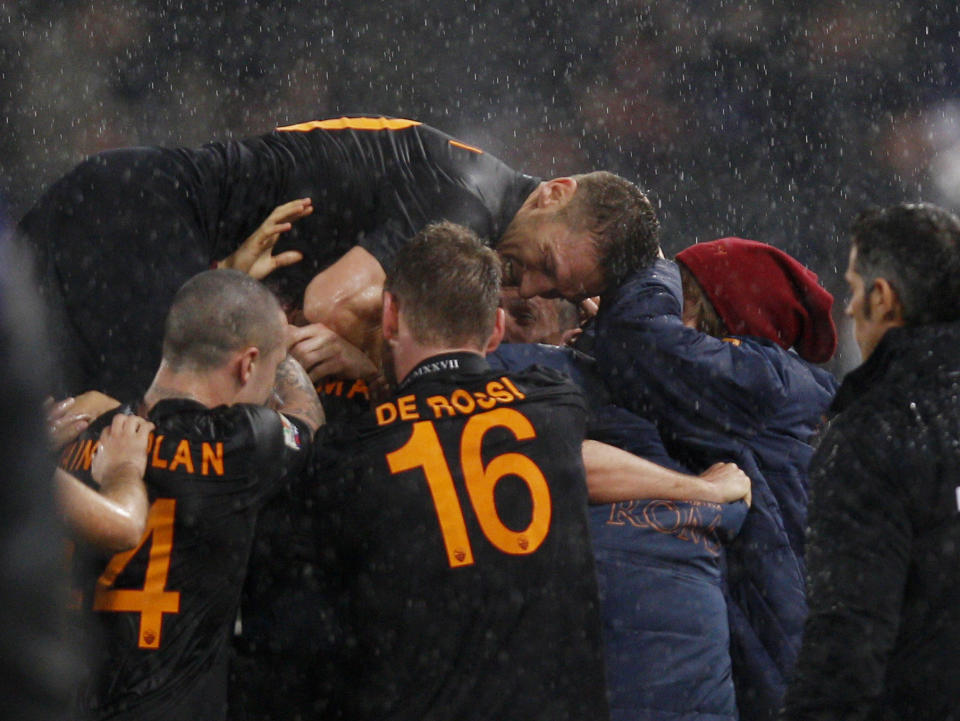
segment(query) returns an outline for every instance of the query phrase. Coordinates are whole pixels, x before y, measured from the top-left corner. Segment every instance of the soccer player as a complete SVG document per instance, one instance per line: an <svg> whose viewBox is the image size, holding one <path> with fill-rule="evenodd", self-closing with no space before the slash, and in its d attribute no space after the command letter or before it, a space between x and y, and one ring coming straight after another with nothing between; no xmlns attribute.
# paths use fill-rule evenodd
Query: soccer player
<svg viewBox="0 0 960 721"><path fill-rule="evenodd" d="M303 475L289 484L262 509L241 605L243 621L231 683L231 720L310 717L318 713L325 699L318 698L313 670L317 659L330 652L328 619L316 610L327 602L318 576L316 538L322 535L316 524L316 502L310 489L323 479ZM737 499L749 490L749 481L731 464L719 465L700 478L662 468L601 443L587 441L583 448L589 494L613 500L630 500L643 497L712 499L719 503ZM323 402L328 422L348 422L369 412L371 389L363 379L341 378L342 368L356 360L340 353L335 340L321 323L290 329L290 351L310 373ZM505 338L512 333L538 334L561 338L560 324L577 326L577 307L562 299L520 299L514 289L501 292L501 305L505 311ZM503 345L489 357L494 365L502 361L501 352L533 348L533 354L510 359L518 370L537 362L546 363L541 353L563 349L512 343ZM605 396L598 381L587 391L597 398ZM619 423L616 430L631 435L638 428ZM571 363L551 366L576 375ZM723 637L710 642L722 645Z"/></svg>
<svg viewBox="0 0 960 721"><path fill-rule="evenodd" d="M596 590L586 519L586 491L581 453L586 408L579 391L557 373L542 369L510 374L492 372L483 357L503 336L503 313L498 307L500 268L496 255L467 230L448 223L430 226L399 254L384 291L383 328L390 368L398 384L395 396L373 409L362 422L330 431L315 469L324 572L343 633L329 664L330 718L369 719L452 719L523 718L604 719L607 715Z"/></svg>
<svg viewBox="0 0 960 721"><path fill-rule="evenodd" d="M582 245L607 234L608 225L621 238L629 238L639 192L631 184L607 172L543 181L511 169L494 157L416 121L392 118L349 117L293 125L250 139L209 144L199 149L132 148L105 152L86 160L50 187L18 226L37 252L45 293L60 312L58 345L74 378L67 380L66 393L94 387L124 396L144 388L161 354L155 331L177 288L188 278L217 262L246 271L251 265L249 246L235 253L245 237L253 248L267 249L266 269L303 259L276 272L275 286L296 305L301 303L310 322L323 322L350 344L371 350L373 330L378 323L383 271L399 248L429 221L444 219L462 223L490 241L533 242L552 250L560 238ZM566 273L570 259L561 248L547 272ZM281 234L276 259L269 255L270 244L260 242Z"/></svg>
<svg viewBox="0 0 960 721"><path fill-rule="evenodd" d="M304 370L286 356L285 321L275 297L258 282L237 271L207 271L186 282L175 297L166 320L161 367L136 409L157 426L151 443L146 479L151 503L144 536L136 548L99 561L87 579L84 607L93 613L103 643L80 699L81 712L94 719L224 719L226 711L226 683L229 637L232 632L258 510L288 472L296 472L303 463L311 437L323 420L322 410ZM98 418L61 457L61 467L82 477L88 472L91 449L101 428L126 406ZM279 413L264 406L274 392L279 396Z"/></svg>

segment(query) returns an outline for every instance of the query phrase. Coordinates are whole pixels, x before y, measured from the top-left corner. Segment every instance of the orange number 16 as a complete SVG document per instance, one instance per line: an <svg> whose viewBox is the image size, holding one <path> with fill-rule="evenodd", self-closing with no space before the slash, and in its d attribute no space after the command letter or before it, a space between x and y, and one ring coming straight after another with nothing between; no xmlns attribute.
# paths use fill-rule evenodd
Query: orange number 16
<svg viewBox="0 0 960 721"><path fill-rule="evenodd" d="M502 427L511 431L519 441L534 438L536 434L529 420L515 409L502 408L472 416L465 425L460 442L460 458L467 492L484 535L495 547L508 554L521 555L533 553L541 545L549 530L552 512L551 500L548 486L541 470L530 458L519 453L505 453L493 458L487 466L483 465L481 450L484 435L492 428ZM473 565L474 560L463 514L448 464L432 421L421 421L414 424L412 436L404 446L386 456L392 474L396 474L417 468L423 469L432 497L443 537L450 567ZM533 502L532 518L527 528L521 531L513 531L504 525L496 508L494 494L496 484L507 475L518 476L527 486Z"/></svg>
<svg viewBox="0 0 960 721"><path fill-rule="evenodd" d="M179 613L180 592L165 590L169 568L172 548L176 499L159 498L151 505L147 520L147 528L137 548L114 555L97 581L92 610L111 612L140 612L140 623L138 637L138 647L146 649L157 649L160 645L162 619L163 613ZM146 542L152 538L149 557L142 589L113 589L117 577Z"/></svg>

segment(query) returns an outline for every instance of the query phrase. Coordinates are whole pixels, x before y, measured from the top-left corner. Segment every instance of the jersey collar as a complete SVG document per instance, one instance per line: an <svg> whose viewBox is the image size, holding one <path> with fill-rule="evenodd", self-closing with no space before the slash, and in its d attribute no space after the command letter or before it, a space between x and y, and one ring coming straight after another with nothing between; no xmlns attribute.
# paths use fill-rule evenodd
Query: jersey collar
<svg viewBox="0 0 960 721"><path fill-rule="evenodd" d="M208 407L193 399L183 398L166 398L156 402L148 415L151 420L156 420L188 410L208 410Z"/></svg>
<svg viewBox="0 0 960 721"><path fill-rule="evenodd" d="M413 382L419 379L443 373L455 372L460 373L479 373L489 370L490 367L484 356L477 353L467 352L454 352L433 356L426 359L413 368L398 386L397 391L401 391Z"/></svg>

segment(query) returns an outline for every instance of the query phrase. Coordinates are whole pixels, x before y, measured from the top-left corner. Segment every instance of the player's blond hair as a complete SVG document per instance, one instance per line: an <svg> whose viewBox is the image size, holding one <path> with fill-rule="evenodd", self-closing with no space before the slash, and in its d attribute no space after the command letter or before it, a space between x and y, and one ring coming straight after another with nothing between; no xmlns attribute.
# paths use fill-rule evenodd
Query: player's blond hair
<svg viewBox="0 0 960 721"><path fill-rule="evenodd" d="M612 290L622 283L629 275L652 265L659 253L659 222L652 204L643 191L631 181L607 171L597 171L589 173L571 176L577 183L577 190L570 204L560 212L572 226L588 230L595 241L606 288Z"/></svg>
<svg viewBox="0 0 960 721"><path fill-rule="evenodd" d="M386 279L384 289L393 295L415 340L420 344L451 347L468 346L483 350L494 328L501 281L500 262L495 252L483 244L471 229L446 221L429 225L401 250Z"/></svg>

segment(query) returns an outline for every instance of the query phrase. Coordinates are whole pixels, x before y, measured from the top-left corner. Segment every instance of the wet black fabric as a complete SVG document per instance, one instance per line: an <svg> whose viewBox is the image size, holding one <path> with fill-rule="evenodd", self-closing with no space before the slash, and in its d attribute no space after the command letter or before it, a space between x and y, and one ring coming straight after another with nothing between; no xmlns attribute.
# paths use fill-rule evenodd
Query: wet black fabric
<svg viewBox="0 0 960 721"><path fill-rule="evenodd" d="M209 409L190 400L168 400L159 402L148 416L156 425L149 452L147 482L151 505L147 531L137 550L98 560L82 579L84 613L91 614L102 644L90 664L91 675L79 703L84 718L189 721L225 718L228 652L258 512L288 472L296 472L306 457L310 435L305 425L259 406L239 405ZM62 453L61 465L82 478L88 478L92 444L113 413L103 416Z"/></svg>
<svg viewBox="0 0 960 721"><path fill-rule="evenodd" d="M960 660L960 355L960 323L891 329L865 363L846 377L832 407L836 413L811 465L810 532L807 547L810 610L794 681L787 694L785 719L809 719L945 721L959 718Z"/></svg>
<svg viewBox="0 0 960 721"><path fill-rule="evenodd" d="M333 619L328 610L328 598L320 576L318 514L314 487L324 479L315 477L308 467L289 479L280 491L267 502L259 516L241 601L241 632L235 636L229 694L231 721L270 721L277 719L313 718L323 707L327 699L317 691L316 662L330 653ZM325 378L315 385L323 406L327 423L349 423L364 416L370 409L368 384L362 379Z"/></svg>
<svg viewBox="0 0 960 721"><path fill-rule="evenodd" d="M596 585L586 515L587 499L581 451L586 412L580 392L558 372L541 368L508 375L490 370L484 359L471 353L432 357L413 370L392 400L379 406L358 425L329 429L315 464L323 567L339 635L322 679L332 697L325 716L340 719L605 719L607 715Z"/></svg>
<svg viewBox="0 0 960 721"><path fill-rule="evenodd" d="M312 197L314 211L280 239L275 252L294 249L304 252L304 261L272 275L269 282L291 298L300 299L308 281L355 245L363 246L385 267L399 248L428 222L445 219L467 225L482 237L495 241L539 180L510 169L496 158L416 121L376 118L350 118L306 124L239 141L215 142L198 149L130 148L110 151L88 158L49 188L18 226L39 256L44 293L60 315L56 342L68 372L67 393L96 388L118 397L130 397L148 384L159 361L163 319L174 293L187 279L230 254L279 204L303 197Z"/></svg>

